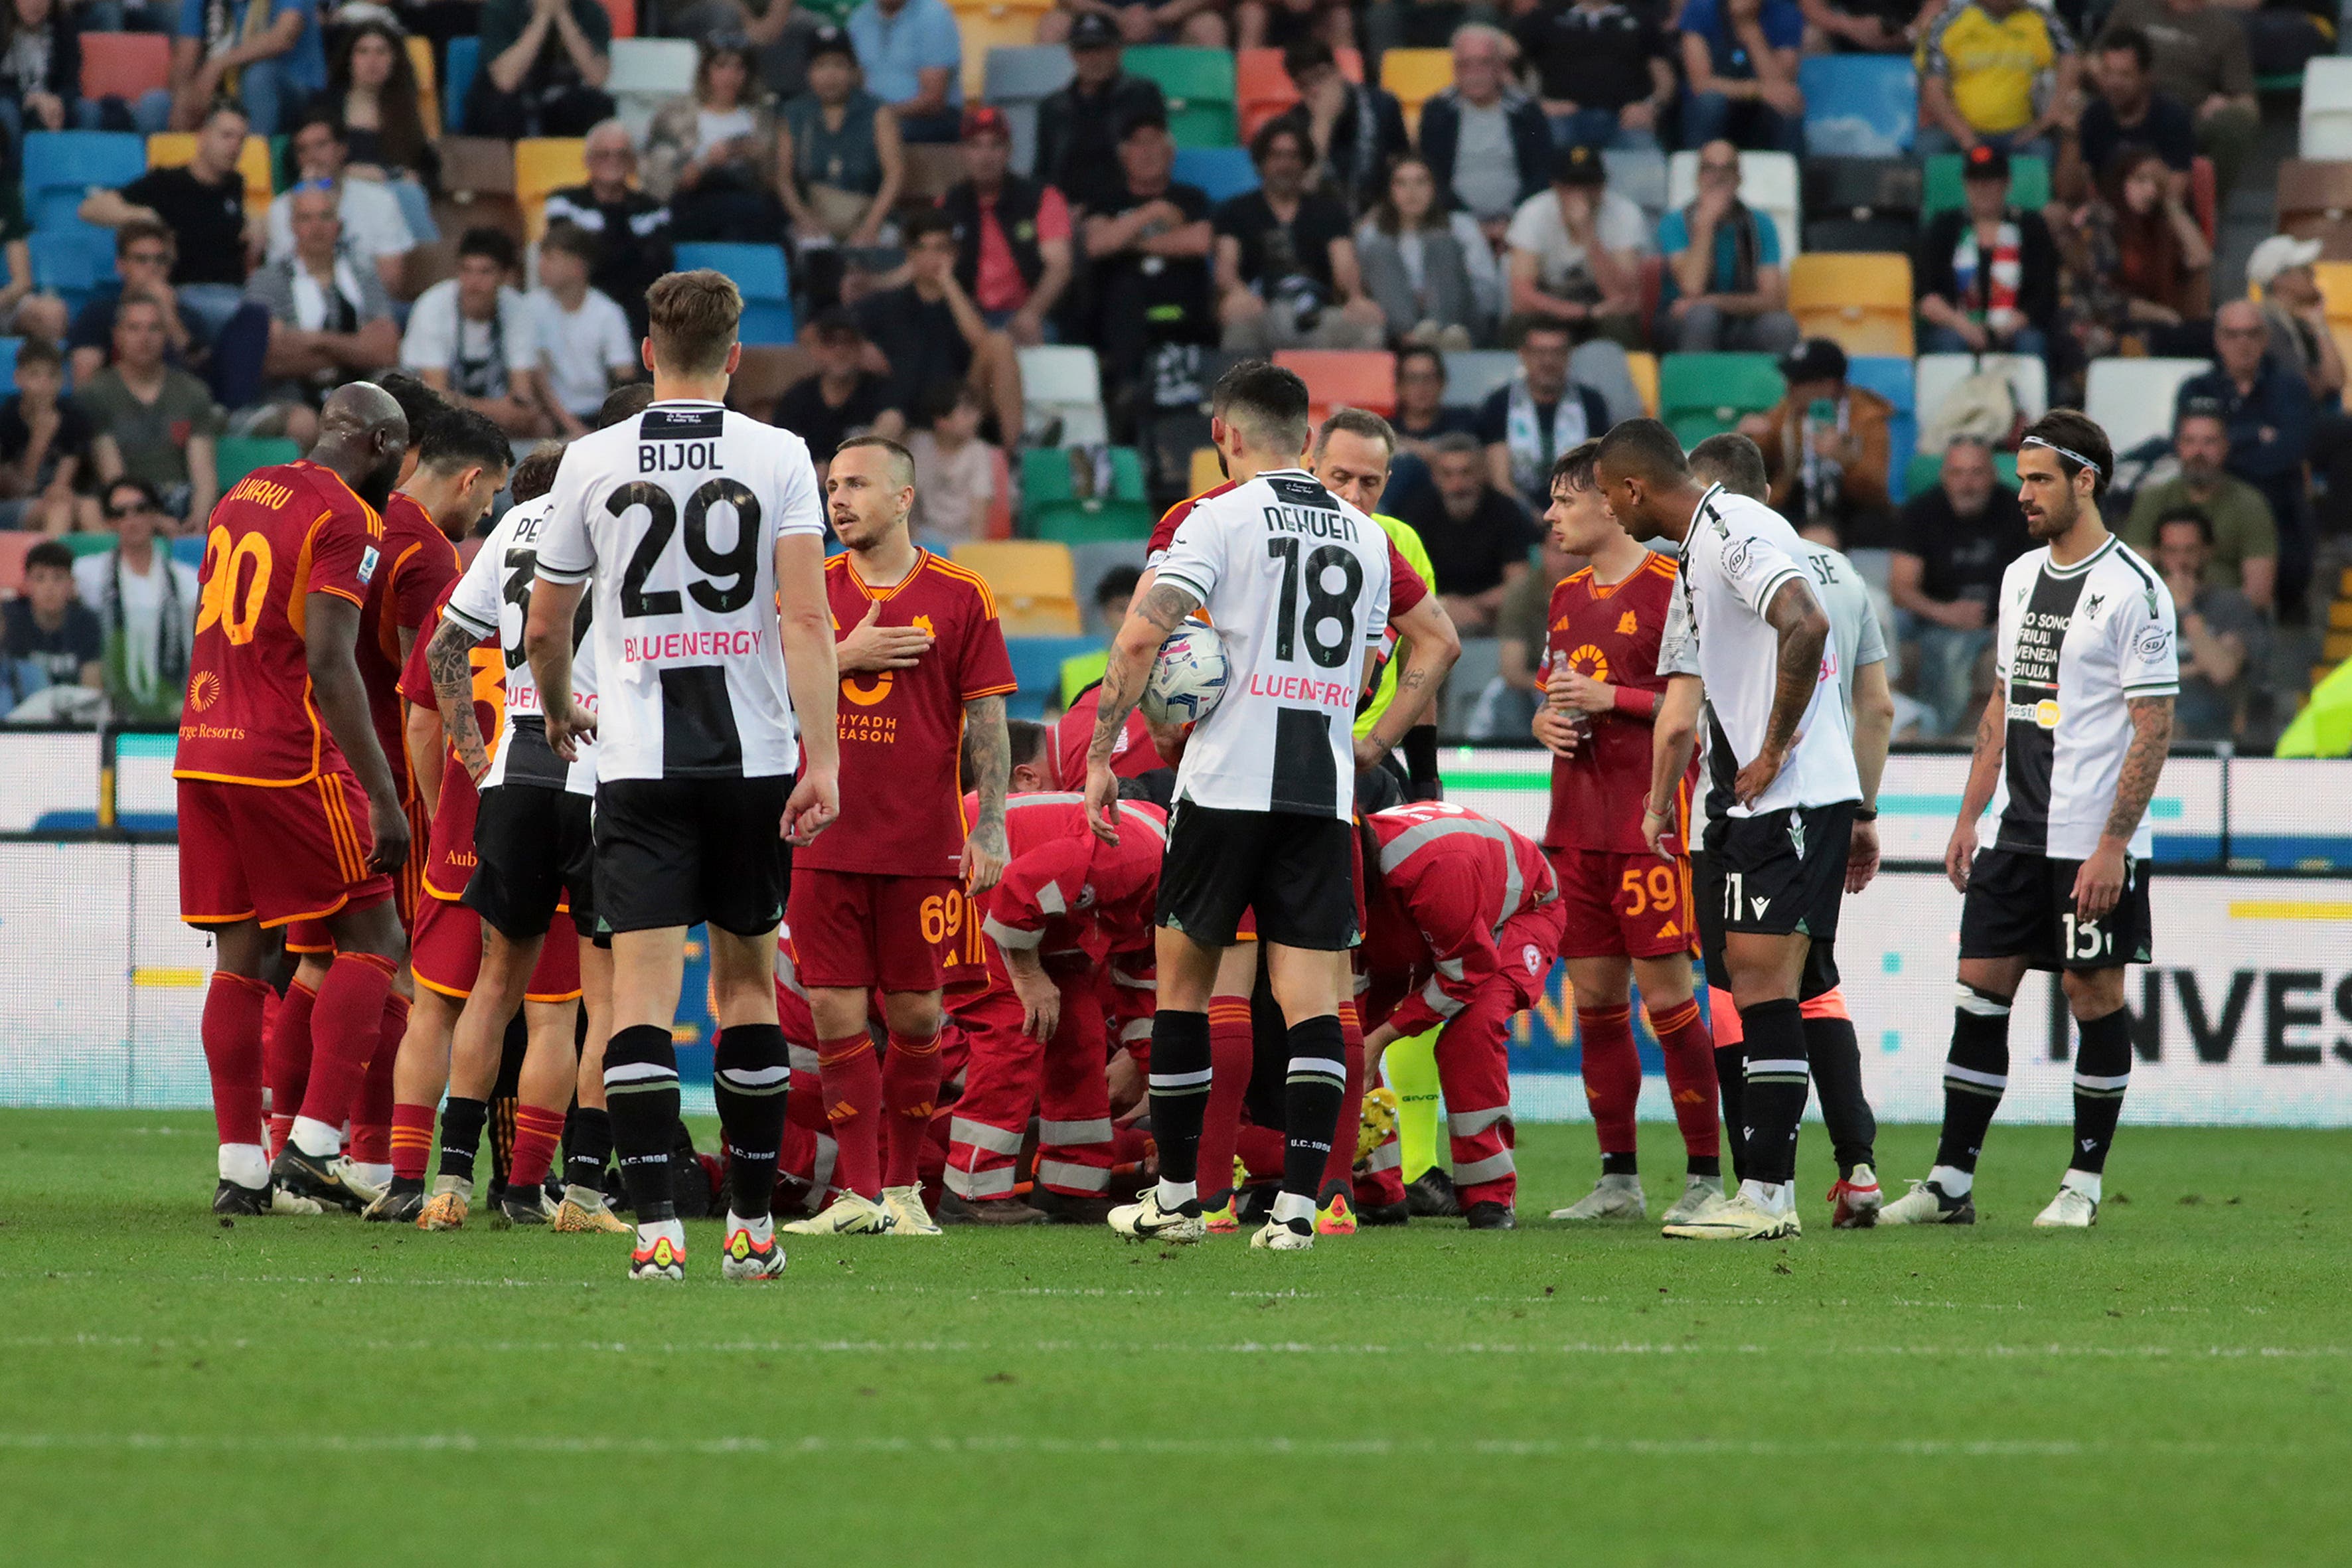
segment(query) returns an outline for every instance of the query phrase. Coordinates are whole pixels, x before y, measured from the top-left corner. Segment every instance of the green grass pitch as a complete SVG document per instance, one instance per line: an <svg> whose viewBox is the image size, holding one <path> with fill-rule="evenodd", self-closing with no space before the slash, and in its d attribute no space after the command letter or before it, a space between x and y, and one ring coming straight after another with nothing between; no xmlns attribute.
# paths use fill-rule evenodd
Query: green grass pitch
<svg viewBox="0 0 2352 1568"><path fill-rule="evenodd" d="M1199 1248L1139 1247L1072 1228L793 1245L790 1275L773 1287L721 1286L714 1226L689 1226L693 1278L681 1289L628 1285L614 1239L477 1229L440 1237L338 1220L215 1221L210 1118L179 1113L0 1112L0 1560L11 1563L894 1563L1696 1564L2345 1563L2352 1552L2352 1229L2341 1132L2125 1129L2100 1227L2086 1236L2029 1229L2064 1159L2063 1128L1996 1130L1974 1231L1829 1232L1825 1141L1808 1131L1803 1240L1762 1246L1666 1244L1649 1230L1565 1235L1538 1217L1589 1183L1590 1129L1530 1127L1521 1145L1527 1228L1497 1237L1428 1222L1276 1257L1229 1237ZM1901 1127L1881 1142L1887 1176L1923 1172L1932 1135ZM1644 1131L1660 1170L1674 1135Z"/></svg>

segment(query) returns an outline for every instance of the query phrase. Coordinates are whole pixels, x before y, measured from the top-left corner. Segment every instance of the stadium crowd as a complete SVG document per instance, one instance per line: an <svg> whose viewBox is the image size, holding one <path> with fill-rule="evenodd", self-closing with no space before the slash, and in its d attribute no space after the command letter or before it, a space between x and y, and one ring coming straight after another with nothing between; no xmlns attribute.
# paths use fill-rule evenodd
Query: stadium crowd
<svg viewBox="0 0 2352 1568"><path fill-rule="evenodd" d="M1519 739L1536 702L1530 620L1571 562L1541 544L1545 476L1559 451L1644 410L1691 437L1738 426L1765 449L1775 506L1857 562L1895 635L1902 735L1954 736L1990 680L1985 599L2017 537L2011 453L2042 409L2124 397L2116 361L2151 362L2108 506L2119 528L2201 591L2189 737L2269 746L2326 663L2352 466L2344 374L2315 240L2283 232L2233 251L2222 221L2249 171L2268 178L2257 94L2333 48L2332 14L2194 0L1181 0L979 6L932 0L429 0L420 5L17 0L0 14L0 156L9 172L0 319L16 384L0 414L0 523L117 565L72 574L99 632L135 651L89 659L83 616L11 613L7 685L28 719L85 713L70 685L151 718L179 635L146 532L189 553L210 505L244 471L309 446L331 386L403 367L520 439L579 435L611 386L638 376L646 286L681 258L724 266L751 299L737 405L806 435L818 452L861 430L907 439L923 472L921 536L946 548L1043 538L1078 547L1035 631L1065 635L1158 509L1200 488L1204 388L1239 354L1284 354L1324 403L1391 414L1402 445L1382 508L1418 529L1470 654L1440 715L1459 738ZM0 542L0 587L38 600L58 552Z"/></svg>

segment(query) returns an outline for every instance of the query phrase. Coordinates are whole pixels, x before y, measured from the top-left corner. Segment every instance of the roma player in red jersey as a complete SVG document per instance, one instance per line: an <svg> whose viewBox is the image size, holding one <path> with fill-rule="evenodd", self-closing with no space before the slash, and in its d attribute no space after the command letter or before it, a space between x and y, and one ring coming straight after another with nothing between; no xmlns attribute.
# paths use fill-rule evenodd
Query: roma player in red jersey
<svg viewBox="0 0 2352 1568"><path fill-rule="evenodd" d="M372 1196L341 1152L341 1131L375 1048L393 976L406 953L389 876L407 864L410 831L406 807L373 727L353 652L367 589L383 563L382 519L358 491L387 492L409 440L405 416L382 388L357 382L329 395L311 458L248 474L211 513L191 675L177 752L183 921L213 931L218 952L201 1024L221 1142L217 1213L266 1213L276 1184L298 1196L359 1208ZM272 1165L260 1146L264 928L323 919L337 948L314 1006L312 1070L287 1147Z"/></svg>
<svg viewBox="0 0 2352 1568"><path fill-rule="evenodd" d="M950 900L992 887L1007 860L1004 814L1009 766L1003 697L1016 688L992 593L980 577L912 543L908 524L914 496L912 459L895 442L864 437L842 444L825 479L831 523L848 550L827 562L825 579L838 644L842 816L831 832L794 854L788 914L816 1030L824 1099L838 1143L841 1196L817 1218L782 1228L799 1232L936 1234L920 1197L917 1163L940 1082L941 962L925 927L939 928ZM977 768L978 815L966 823L960 761L968 728ZM877 1062L867 1029L869 994L882 991L889 1058Z"/></svg>
<svg viewBox="0 0 2352 1568"><path fill-rule="evenodd" d="M1611 512L1592 476L1593 441L1564 454L1554 466L1549 521L1558 548L1591 562L1552 591L1547 642L1550 700L1533 722L1536 738L1554 752L1550 812L1543 839L1567 911L1562 953L1568 962L1581 1047L1582 1073L1602 1154L1602 1174L1592 1194L1550 1216L1573 1221L1646 1218L1635 1151L1635 1119L1642 1073L1632 1028L1630 983L1636 981L1664 1055L1666 1079L1687 1155L1685 1189L1668 1217L1722 1192L1713 1044L1696 1001L1690 952L1697 935L1687 856L1664 860L1648 849L1640 829L1650 780L1653 718L1667 680L1657 673L1658 654L1675 584L1676 564L1632 539ZM1679 791L1677 839L1688 819L1690 778Z"/></svg>

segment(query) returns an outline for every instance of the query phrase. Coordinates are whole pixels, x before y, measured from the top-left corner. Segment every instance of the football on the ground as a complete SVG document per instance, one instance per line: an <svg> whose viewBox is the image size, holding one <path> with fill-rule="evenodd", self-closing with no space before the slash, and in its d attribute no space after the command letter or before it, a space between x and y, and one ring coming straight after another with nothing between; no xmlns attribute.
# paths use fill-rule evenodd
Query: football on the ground
<svg viewBox="0 0 2352 1568"><path fill-rule="evenodd" d="M1139 702L1148 719L1162 723L1195 723L1214 709L1231 677L1229 662L1214 629L1196 620L1177 627L1161 644Z"/></svg>

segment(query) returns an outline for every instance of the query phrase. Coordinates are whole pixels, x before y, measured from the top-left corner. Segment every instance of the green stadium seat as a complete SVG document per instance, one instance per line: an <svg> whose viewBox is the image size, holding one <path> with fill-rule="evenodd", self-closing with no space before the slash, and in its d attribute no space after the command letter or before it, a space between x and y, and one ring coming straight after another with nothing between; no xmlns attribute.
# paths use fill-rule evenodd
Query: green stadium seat
<svg viewBox="0 0 2352 1568"><path fill-rule="evenodd" d="M1935 154L1926 158L1920 216L1923 225L1943 211L1964 205L1961 173L1962 154ZM2011 203L2021 209L2036 210L2047 205L2052 197L2049 162L2039 156L2021 155L2012 157Z"/></svg>
<svg viewBox="0 0 2352 1568"><path fill-rule="evenodd" d="M1160 86L1167 103L1171 134L1179 147L1234 146L1238 137L1237 94L1234 58L1229 50L1155 45L1129 47L1123 54L1123 68Z"/></svg>
<svg viewBox="0 0 2352 1568"><path fill-rule="evenodd" d="M1784 395L1785 386L1773 355L1752 353L1667 354L1660 361L1660 416L1686 448L1708 436L1734 429L1740 416L1770 408Z"/></svg>
<svg viewBox="0 0 2352 1568"><path fill-rule="evenodd" d="M223 437L215 443L219 487L224 493L242 478L259 468L291 462L301 457L300 449L297 442L286 438Z"/></svg>
<svg viewBox="0 0 2352 1568"><path fill-rule="evenodd" d="M1081 500L1068 449L1030 448L1022 453L1022 489L1025 506ZM1110 447L1111 489L1106 500L1143 500L1147 495L1141 454L1132 447Z"/></svg>

